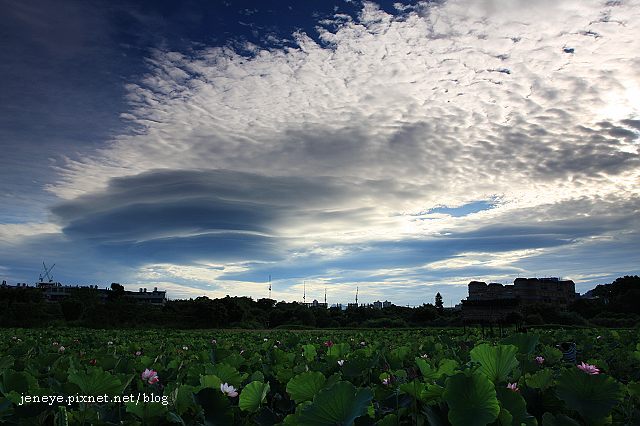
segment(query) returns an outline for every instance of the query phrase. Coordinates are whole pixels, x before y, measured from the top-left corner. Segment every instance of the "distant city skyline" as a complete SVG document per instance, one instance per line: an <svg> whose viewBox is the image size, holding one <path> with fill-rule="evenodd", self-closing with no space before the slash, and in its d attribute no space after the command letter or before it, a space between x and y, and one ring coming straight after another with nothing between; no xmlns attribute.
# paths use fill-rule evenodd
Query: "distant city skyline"
<svg viewBox="0 0 640 426"><path fill-rule="evenodd" d="M510 282L517 276L560 277L573 280L579 293L622 276L640 274L640 58L640 0L604 1L453 0L420 2L338 0L305 2L64 0L0 1L0 281L34 283L42 262L56 264L55 279L69 284L121 282L134 291L140 287L162 287L172 298L241 296L266 297L270 275L274 300L297 301L307 284L307 297L349 301L358 286L361 301L389 300L398 305L430 303L438 291L448 303L464 299L469 281Z"/></svg>

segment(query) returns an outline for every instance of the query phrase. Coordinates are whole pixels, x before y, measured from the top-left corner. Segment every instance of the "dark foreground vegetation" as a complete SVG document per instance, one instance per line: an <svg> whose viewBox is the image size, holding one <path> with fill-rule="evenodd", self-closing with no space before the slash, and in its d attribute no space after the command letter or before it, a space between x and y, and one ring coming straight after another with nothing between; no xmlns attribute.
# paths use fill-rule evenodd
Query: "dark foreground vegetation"
<svg viewBox="0 0 640 426"><path fill-rule="evenodd" d="M28 288L18 291L0 288L0 327L37 327L45 325L78 326L97 328L116 328L155 327L188 329L199 328L240 328L255 329L278 328L394 328L436 326L456 326L465 324L461 311L443 308L436 300L436 306L427 304L414 308L395 306L382 309L360 307L343 310L338 308L310 308L297 303L278 302L270 299L260 299L256 301L247 297L227 297L213 300L206 297L186 300L171 300L162 307L140 304L116 295L106 302L100 301L96 294L89 289L81 288L67 299L58 303L44 302L39 289ZM598 286L565 310L560 310L543 305L524 306L520 314L511 316L509 323L528 326L549 324L614 327L634 327L640 324L640 276L624 276L610 284Z"/></svg>

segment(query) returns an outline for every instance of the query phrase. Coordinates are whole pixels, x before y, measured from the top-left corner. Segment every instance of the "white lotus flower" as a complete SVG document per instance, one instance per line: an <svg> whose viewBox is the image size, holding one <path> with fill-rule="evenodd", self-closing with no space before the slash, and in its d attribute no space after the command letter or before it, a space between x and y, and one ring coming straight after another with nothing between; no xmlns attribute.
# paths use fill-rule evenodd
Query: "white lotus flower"
<svg viewBox="0 0 640 426"><path fill-rule="evenodd" d="M237 391L233 386L226 383L220 385L220 388L221 392L230 397L234 397L238 396L238 392Z"/></svg>

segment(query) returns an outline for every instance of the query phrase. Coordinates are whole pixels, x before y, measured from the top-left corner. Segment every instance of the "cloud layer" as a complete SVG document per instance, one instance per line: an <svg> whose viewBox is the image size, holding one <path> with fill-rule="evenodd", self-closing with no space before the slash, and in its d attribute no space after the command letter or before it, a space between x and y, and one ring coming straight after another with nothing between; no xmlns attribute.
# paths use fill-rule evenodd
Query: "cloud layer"
<svg viewBox="0 0 640 426"><path fill-rule="evenodd" d="M65 163L48 190L60 200L51 211L62 236L138 272L135 279L171 282L206 290L207 281L251 292L270 274L281 279L282 297L293 297L302 278L333 286L336 294L349 295L355 283L369 283L371 298L383 289L403 302L431 292L427 284L462 284L474 278L572 272L576 278L603 271L597 279L633 272L639 256L613 268L591 262L570 270L568 264L602 248L621 252L638 242L640 95L639 60L640 2L470 1L459 0L400 7L393 15L365 2L358 17L339 15L319 21L315 33L294 33L295 47L203 47L187 52L159 50L148 60L149 74L127 86L129 131L113 139L102 148ZM486 206L459 216L446 210L470 204ZM450 287L455 298L464 297L465 287Z"/></svg>

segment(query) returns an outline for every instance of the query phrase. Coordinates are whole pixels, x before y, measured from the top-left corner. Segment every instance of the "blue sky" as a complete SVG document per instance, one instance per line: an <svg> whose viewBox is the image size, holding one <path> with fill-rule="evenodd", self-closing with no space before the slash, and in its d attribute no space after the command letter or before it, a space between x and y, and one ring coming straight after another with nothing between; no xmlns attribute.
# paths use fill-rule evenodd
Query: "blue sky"
<svg viewBox="0 0 640 426"><path fill-rule="evenodd" d="M472 280L511 282L517 276L558 276L575 280L579 292L623 275L639 273L640 90L639 63L640 1L456 1L416 2L307 1L303 2L173 1L0 1L0 278L11 282L34 282L42 261L56 264L54 278L69 284L122 282L134 290L141 286L167 288L170 297L242 295L265 298L270 274L275 299L300 300L305 280L308 296L321 298L326 287L330 302L350 302L358 286L361 301L387 299L402 305L430 302L438 290L450 304L466 297L466 284Z"/></svg>

